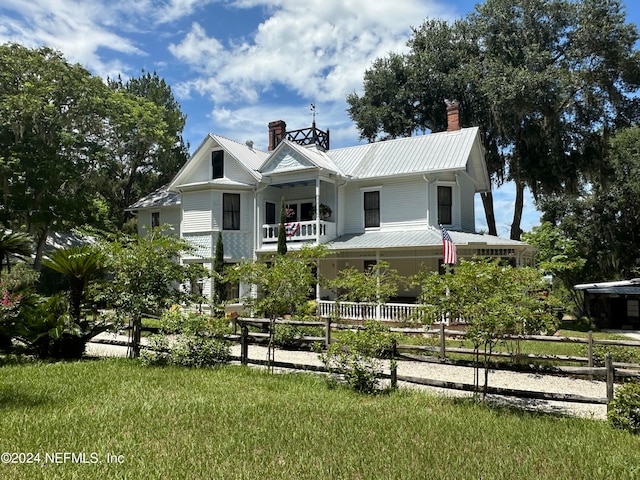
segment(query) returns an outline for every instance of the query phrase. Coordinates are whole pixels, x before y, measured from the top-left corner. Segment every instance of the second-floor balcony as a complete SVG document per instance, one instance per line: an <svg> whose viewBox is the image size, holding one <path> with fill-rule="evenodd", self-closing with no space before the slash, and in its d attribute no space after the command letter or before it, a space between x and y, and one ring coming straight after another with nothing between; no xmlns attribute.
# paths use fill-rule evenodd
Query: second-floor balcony
<svg viewBox="0 0 640 480"><path fill-rule="evenodd" d="M285 223L285 229L287 236L287 241L324 243L333 240L336 236L336 226L334 222L310 220L312 221L289 222ZM262 227L262 239L263 243L270 243L277 242L278 238L278 234L279 224L264 224Z"/></svg>

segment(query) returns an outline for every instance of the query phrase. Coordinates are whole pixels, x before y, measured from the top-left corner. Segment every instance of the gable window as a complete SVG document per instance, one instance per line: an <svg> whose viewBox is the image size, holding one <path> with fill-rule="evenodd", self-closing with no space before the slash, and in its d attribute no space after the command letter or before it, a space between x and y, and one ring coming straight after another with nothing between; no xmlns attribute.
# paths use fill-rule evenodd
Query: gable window
<svg viewBox="0 0 640 480"><path fill-rule="evenodd" d="M223 196L223 230L240 230L240 194L224 193Z"/></svg>
<svg viewBox="0 0 640 480"><path fill-rule="evenodd" d="M275 203L270 202L266 202L265 207L265 223L271 225L276 223L276 207Z"/></svg>
<svg viewBox="0 0 640 480"><path fill-rule="evenodd" d="M378 227L380 226L380 200L379 191L371 191L367 192L364 192L364 224L365 228Z"/></svg>
<svg viewBox="0 0 640 480"><path fill-rule="evenodd" d="M221 149L220 151L216 151L212 152L212 179L224 178L224 153Z"/></svg>
<svg viewBox="0 0 640 480"><path fill-rule="evenodd" d="M159 227L160 225L160 213L158 212L152 212L151 215L151 226L152 228Z"/></svg>
<svg viewBox="0 0 640 480"><path fill-rule="evenodd" d="M452 223L452 191L452 187L448 186L438 186L437 192L438 198L438 224L451 225Z"/></svg>

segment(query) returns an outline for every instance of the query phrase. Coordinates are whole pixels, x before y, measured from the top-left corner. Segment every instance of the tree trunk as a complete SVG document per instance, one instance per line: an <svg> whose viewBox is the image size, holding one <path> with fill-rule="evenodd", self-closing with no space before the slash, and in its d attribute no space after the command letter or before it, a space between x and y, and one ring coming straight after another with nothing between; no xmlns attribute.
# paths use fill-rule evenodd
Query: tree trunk
<svg viewBox="0 0 640 480"><path fill-rule="evenodd" d="M485 212L485 216L487 221L488 231L489 235L497 236L497 231L495 217L494 209L492 192L487 192L481 193L481 197L483 205Z"/></svg>
<svg viewBox="0 0 640 480"><path fill-rule="evenodd" d="M525 186L523 182L519 180L515 180L516 190L516 194L514 210L514 214L513 221L511 227L510 239L519 241L521 237L522 231L521 227L521 223L524 201L524 190Z"/></svg>

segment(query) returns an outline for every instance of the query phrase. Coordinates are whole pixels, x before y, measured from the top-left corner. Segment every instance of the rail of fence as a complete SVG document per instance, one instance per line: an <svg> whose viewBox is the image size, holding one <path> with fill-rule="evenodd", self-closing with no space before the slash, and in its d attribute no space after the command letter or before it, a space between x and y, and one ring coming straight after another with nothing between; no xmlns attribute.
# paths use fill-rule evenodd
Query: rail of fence
<svg viewBox="0 0 640 480"><path fill-rule="evenodd" d="M587 363L586 367L555 365L548 365L545 370L557 374L605 378L606 397L589 397L560 393L540 392L488 386L487 393L523 398L598 404L605 404L613 400L615 378L640 377L640 365L613 361L610 353L606 354L604 367L594 367L593 347L597 344L615 346L640 347L640 341L612 340L604 340L594 339L591 331L586 338L533 335L504 336L504 340L513 340L524 341L528 340L587 344L588 357L530 354L515 354L508 352L492 352L491 357L508 357L520 359L581 363ZM330 318L315 322L286 320L252 319L234 318L232 322L232 333L226 336L227 340L240 343L240 355L234 359L243 364L255 364L273 367L322 372L329 372L326 368L317 365L277 361L270 354L267 360L251 358L249 354L249 345L257 343L266 343L272 347L276 325L285 325L324 328L324 336L302 336L298 340L302 345L320 341L326 347L336 340L332 338L332 331L337 330L364 328L359 325L333 323ZM414 328L392 328L391 331L438 337L439 346L398 344L393 343L393 358L400 360L447 363L455 363L447 354L476 355L475 349L449 347L445 344L447 338L464 338L465 332L457 330L447 330L445 325L441 324L437 329ZM477 385L408 376L398 376L397 369L392 368L381 376L390 380L393 387L400 381L441 388L468 391L477 391ZM95 342L128 346L128 343L104 339ZM494 362L492 369L509 369L507 364L501 365Z"/></svg>

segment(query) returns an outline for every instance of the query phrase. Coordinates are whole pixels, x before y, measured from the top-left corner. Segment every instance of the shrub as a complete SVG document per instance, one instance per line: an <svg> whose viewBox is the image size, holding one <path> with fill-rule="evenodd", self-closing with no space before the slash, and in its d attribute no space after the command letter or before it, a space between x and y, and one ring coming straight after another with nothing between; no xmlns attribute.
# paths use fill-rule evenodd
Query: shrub
<svg viewBox="0 0 640 480"><path fill-rule="evenodd" d="M640 434L640 381L631 381L619 388L616 392L615 398L610 404L607 416L609 421L613 427L629 431L634 434Z"/></svg>
<svg viewBox="0 0 640 480"><path fill-rule="evenodd" d="M299 348L301 345L301 339L306 336L321 337L324 333L322 327L306 326L301 325L275 324L274 339L274 343L281 348L290 349Z"/></svg>
<svg viewBox="0 0 640 480"><path fill-rule="evenodd" d="M391 351L393 338L388 329L379 322L370 320L365 322L363 329L355 331L347 331L341 340L332 344L326 352L320 355L321 360L330 373L343 376L347 384L355 390L364 393L372 393L378 390L379 378L382 373L382 366L381 357L388 357Z"/></svg>
<svg viewBox="0 0 640 480"><path fill-rule="evenodd" d="M179 307L173 306L163 314L160 320L160 333L150 337L150 350L141 352L141 361L147 365L177 365L197 368L219 365L228 362L230 355L230 350L228 342L224 340L224 335L230 331L228 321L223 318L217 318L191 312L184 312Z"/></svg>
<svg viewBox="0 0 640 480"><path fill-rule="evenodd" d="M607 354L611 354L612 358L612 361L622 363L640 363L640 349L632 347L600 345L595 345L593 349L593 360L595 366L605 366L605 358ZM587 355L588 349L587 345L583 345L581 350Z"/></svg>

